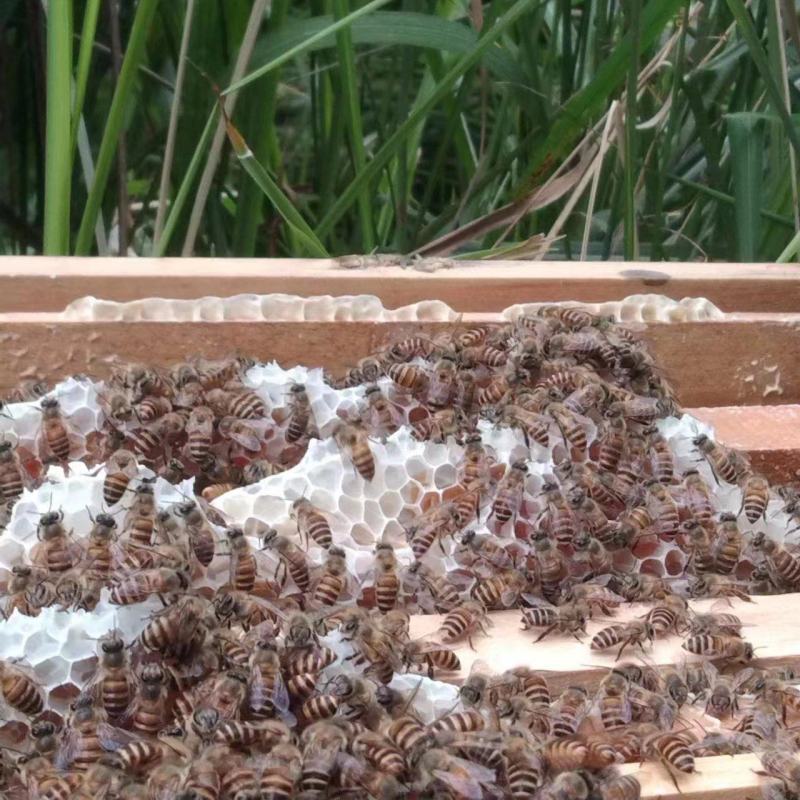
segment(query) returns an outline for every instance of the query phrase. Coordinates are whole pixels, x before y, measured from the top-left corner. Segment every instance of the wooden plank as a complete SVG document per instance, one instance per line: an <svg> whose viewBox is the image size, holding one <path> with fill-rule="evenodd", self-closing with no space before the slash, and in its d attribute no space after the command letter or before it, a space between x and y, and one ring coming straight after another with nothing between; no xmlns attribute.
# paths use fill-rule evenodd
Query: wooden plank
<svg viewBox="0 0 800 800"><path fill-rule="evenodd" d="M113 363L132 360L164 365L198 354L213 357L242 353L292 366L298 364L321 365L339 375L366 355L396 339L417 332L432 334L454 328L449 323L407 322L69 322L49 313L0 314L0 392L8 390L22 375L35 374L49 381L80 372L104 378ZM643 325L641 333L655 359L675 385L680 401L687 406L771 405L800 403L800 372L797 368L797 354L800 350L800 315L737 315L721 321ZM499 321L497 315L465 315L464 323Z"/></svg>
<svg viewBox="0 0 800 800"><path fill-rule="evenodd" d="M540 642L533 642L538 632L522 630L520 610L493 612L489 615L492 622L489 636L478 635L472 639L473 651L466 642L455 648L461 663L461 671L451 679L459 684L466 677L475 662L482 661L498 674L518 666L526 665L547 673L549 682L558 692L570 685L583 685L593 691L616 661L616 651L592 651L589 646L591 636L607 625L643 616L653 604L632 604L621 608L613 618L596 618L587 624L589 636L580 642L571 637L555 633ZM753 666L800 666L796 621L786 611L800 603L800 593L754 597L752 604L737 599L723 609L737 615L745 625L745 638L758 648ZM647 654L648 661L659 666L679 664L685 660L698 660L681 648L682 639L675 636L659 638ZM439 628L442 617L437 615L412 616L410 633L414 638L434 634ZM719 600L702 599L690 603L692 608L701 613L709 611L713 605L719 611ZM630 649L628 658L637 659L638 650Z"/></svg>
<svg viewBox="0 0 800 800"><path fill-rule="evenodd" d="M77 298L88 295L121 301L153 296L183 298L244 293L285 293L307 295L375 294L390 308L433 298L440 299L459 311L496 312L518 302L571 300L602 302L642 293L663 294L671 298L706 297L725 311L795 311L800 305L800 269L795 265L620 262L588 262L459 261L457 267L430 273L395 267L343 270L330 260L291 259L109 258L26 257L0 257L0 311L58 311Z"/></svg>
<svg viewBox="0 0 800 800"><path fill-rule="evenodd" d="M758 800L765 785L774 781L756 773L762 768L756 755L744 754L735 756L719 756L696 759L696 773L689 775L682 774L677 777L679 791L664 767L655 762L621 765L620 771L627 774L635 774L642 787L641 796L643 800Z"/></svg>

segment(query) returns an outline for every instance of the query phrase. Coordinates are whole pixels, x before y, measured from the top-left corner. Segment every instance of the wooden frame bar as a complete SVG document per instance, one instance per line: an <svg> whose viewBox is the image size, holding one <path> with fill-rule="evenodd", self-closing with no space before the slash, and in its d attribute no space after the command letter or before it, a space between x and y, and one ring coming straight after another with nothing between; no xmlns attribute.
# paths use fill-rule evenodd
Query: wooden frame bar
<svg viewBox="0 0 800 800"><path fill-rule="evenodd" d="M725 311L791 312L800 309L800 272L796 265L611 262L458 261L455 268L430 273L396 267L373 267L363 270L344 270L331 260L295 259L112 258L0 257L0 311L58 311L77 298L88 295L123 301L155 296L193 298L209 295L224 296L242 293L320 295L374 294L392 308L436 297L462 312L495 312L519 302L576 300L586 302L602 302L642 293L664 294L672 298L705 297Z"/></svg>

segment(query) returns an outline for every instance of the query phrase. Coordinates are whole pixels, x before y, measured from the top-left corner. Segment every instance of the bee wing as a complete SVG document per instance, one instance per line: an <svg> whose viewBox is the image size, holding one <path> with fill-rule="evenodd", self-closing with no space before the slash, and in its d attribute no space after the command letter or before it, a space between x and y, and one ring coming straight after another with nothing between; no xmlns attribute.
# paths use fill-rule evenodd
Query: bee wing
<svg viewBox="0 0 800 800"><path fill-rule="evenodd" d="M495 782L495 771L456 756L450 756L450 762L454 770L433 770L432 774L445 784L470 800L482 800L485 794L483 784L491 784Z"/></svg>
<svg viewBox="0 0 800 800"><path fill-rule="evenodd" d="M138 740L138 737L126 731L111 725L105 722L99 722L96 727L98 739L102 747L106 750L113 751L131 742Z"/></svg>
<svg viewBox="0 0 800 800"><path fill-rule="evenodd" d="M61 743L54 759L54 763L57 769L62 770L67 770L74 760L80 749L81 737L77 731L68 728L62 736Z"/></svg>

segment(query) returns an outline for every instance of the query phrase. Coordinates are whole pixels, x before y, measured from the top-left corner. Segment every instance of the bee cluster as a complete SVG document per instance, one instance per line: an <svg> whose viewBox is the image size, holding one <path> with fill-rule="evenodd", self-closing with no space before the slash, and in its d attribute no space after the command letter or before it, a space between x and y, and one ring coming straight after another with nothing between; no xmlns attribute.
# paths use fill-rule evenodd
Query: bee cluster
<svg viewBox="0 0 800 800"><path fill-rule="evenodd" d="M0 562L6 570L0 691L10 713L25 721L24 739L3 750L2 778L8 796L248 799L344 796L634 800L639 783L616 770L618 763L654 758L675 774L694 772L697 754L759 751L769 774L800 777L789 716L800 712L800 694L786 674L756 669L739 620L731 613L698 614L689 609L688 597L736 598L800 589L800 556L776 537L800 521L800 500L794 487L771 487L742 457L697 428L687 437L672 389L629 329L579 308L545 307L510 324L405 338L365 358L340 379L238 359L186 361L169 370L129 364L83 393L93 401L67 413L60 392L21 391L1 422L0 483L8 523L0 542ZM490 632L492 610L519 609L521 625L539 637L584 636L591 616L611 616L630 600L653 603L645 618L609 624L590 638L588 650L643 651L656 637L679 634L693 660L674 670L622 662L608 672L596 694L575 686L558 693L528 664L499 676L474 668L459 691L446 684L462 667L455 647ZM46 658L29 665L10 657L16 635L25 653L63 617L71 627L102 619L96 662L87 662L86 635L68 639L82 669L53 677ZM704 700L707 716L737 724L701 737L680 722L687 700ZM410 614L442 614L436 634L411 638Z"/></svg>

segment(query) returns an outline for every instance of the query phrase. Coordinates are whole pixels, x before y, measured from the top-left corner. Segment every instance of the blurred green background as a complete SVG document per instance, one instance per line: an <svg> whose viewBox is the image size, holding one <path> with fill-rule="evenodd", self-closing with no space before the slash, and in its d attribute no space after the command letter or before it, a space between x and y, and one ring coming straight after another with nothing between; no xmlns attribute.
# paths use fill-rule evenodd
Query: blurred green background
<svg viewBox="0 0 800 800"><path fill-rule="evenodd" d="M798 247L797 189L800 26L795 0L586 0L371 0L3 0L0 4L0 253L281 256L392 252L483 258L694 260L795 260ZM224 101L230 119L226 127L220 108Z"/></svg>

